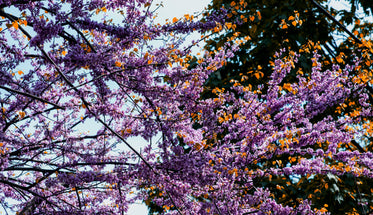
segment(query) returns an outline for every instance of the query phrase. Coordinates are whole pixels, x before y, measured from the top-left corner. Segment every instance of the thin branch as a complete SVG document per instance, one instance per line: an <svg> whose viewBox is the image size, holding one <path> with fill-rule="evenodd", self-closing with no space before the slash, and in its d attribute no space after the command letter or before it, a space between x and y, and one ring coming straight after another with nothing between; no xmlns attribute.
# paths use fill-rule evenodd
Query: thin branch
<svg viewBox="0 0 373 215"><path fill-rule="evenodd" d="M60 109L66 110L65 109L65 108L61 106L59 106L59 105L52 102L50 102L46 100L31 94L24 92L23 92L9 88L4 86L0 86L0 88L5 90L8 91L18 94L28 97L32 98L39 101L52 105L57 108Z"/></svg>
<svg viewBox="0 0 373 215"><path fill-rule="evenodd" d="M166 193L170 199L177 211L180 215L184 215L183 214L178 207L177 207L175 202L170 194L166 189L165 191Z"/></svg>
<svg viewBox="0 0 373 215"><path fill-rule="evenodd" d="M76 186L75 189L78 201L79 205L79 209L82 210L82 205L80 197L78 190L78 189Z"/></svg>
<svg viewBox="0 0 373 215"><path fill-rule="evenodd" d="M215 206L217 210L219 215L222 215L222 213L216 203L213 199L211 199L214 204L214 206Z"/></svg>
<svg viewBox="0 0 373 215"><path fill-rule="evenodd" d="M318 9L335 23L341 28L358 43L361 44L362 44L362 41L359 39L343 25L337 20L327 11L320 5L316 2L314 1L316 0L312 0L312 2Z"/></svg>

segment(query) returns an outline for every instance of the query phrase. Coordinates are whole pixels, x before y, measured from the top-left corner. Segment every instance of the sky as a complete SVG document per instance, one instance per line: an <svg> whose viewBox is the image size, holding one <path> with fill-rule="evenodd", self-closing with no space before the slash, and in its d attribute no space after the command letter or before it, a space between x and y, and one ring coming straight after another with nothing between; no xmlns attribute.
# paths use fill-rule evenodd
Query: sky
<svg viewBox="0 0 373 215"><path fill-rule="evenodd" d="M192 14L195 12L199 12L203 10L211 1L212 0L165 0L161 1L159 0L155 0L153 4L157 4L158 3L163 2L163 7L162 7L158 10L159 16L160 19L164 18L164 19L168 18L179 17L183 16L185 14Z"/></svg>

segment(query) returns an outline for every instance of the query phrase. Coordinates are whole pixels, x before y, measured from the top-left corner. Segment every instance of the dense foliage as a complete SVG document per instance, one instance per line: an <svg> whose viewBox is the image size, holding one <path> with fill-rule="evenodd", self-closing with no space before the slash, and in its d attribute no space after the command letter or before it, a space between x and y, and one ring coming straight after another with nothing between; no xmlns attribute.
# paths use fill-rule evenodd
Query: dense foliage
<svg viewBox="0 0 373 215"><path fill-rule="evenodd" d="M223 7L227 12L226 22L230 24L229 29L220 35L209 40L206 46L211 51L221 46L235 34L250 37L250 42L246 43L228 62L227 66L214 73L209 80L209 86L227 86L232 78L239 79L243 74L252 77L246 82L255 85L260 84L268 80L272 71L269 61L274 61L274 54L281 48L285 47L291 50L296 51L309 49L310 43L318 43L321 48L319 53L322 57L323 66L331 65L337 63L351 62L351 58L345 58L351 55L361 44L364 38L369 36L373 28L373 24L363 17L369 16L373 13L370 1L363 0L333 1L334 5L324 0L313 0L297 1L287 0L283 1L267 0L213 0L209 8L209 12L216 13ZM311 55L303 55L299 60L298 66L306 72L311 70ZM262 71L260 75L264 79L255 78L258 65ZM287 76L288 81L294 81L296 73ZM349 3L349 8L341 6Z"/></svg>
<svg viewBox="0 0 373 215"><path fill-rule="evenodd" d="M324 69L332 69L335 64L343 65L353 63L353 56L359 56L362 62L359 66L359 70L353 71L349 76L354 76L366 83L372 79L371 40L370 32L373 26L370 18L372 13L372 4L368 1L320 1L316 0L298 1L266 1L234 0L213 0L208 12L217 12L223 6L226 11L226 30L208 41L206 46L207 50L214 50L226 42L234 35L238 35L242 38L249 37L250 41L244 44L235 54L233 58L229 59L226 65L210 75L203 93L204 97L213 97L212 89L224 87L229 90L233 84L232 80L240 80L241 84L257 89L262 86L261 91L266 93L269 85L265 84L271 79L272 70L275 59L275 52L282 47L287 47L287 52L297 51L302 54L294 64L296 68L291 70L283 79L283 88L298 81L297 75L300 73L308 78L313 68L313 50L317 49L320 56L319 60ZM328 175L319 175L315 177L301 176L298 180L264 178L262 182L263 186L275 187L279 184L286 184L286 190L274 190L284 203L293 204L294 199L308 197L313 203L314 207L321 208L328 204L328 209L332 214L359 213L363 214L367 213L367 209L361 206L361 202L372 202L370 186L373 182L370 178L362 177L357 180L347 175L331 179ZM351 96L341 105L331 105L312 119L314 123L330 116L336 120L345 114L354 115L361 109L358 97ZM354 137L348 145L342 146L348 150L372 151L373 144L371 135L362 134ZM373 84L366 84L364 91L369 95L368 103L373 104ZM290 165L287 156L278 156L267 162L264 166L269 165L275 160L279 160L286 165ZM371 122L372 118L367 117L358 126ZM316 148L323 148L328 147L320 143ZM359 192L359 199L351 196ZM292 182L300 180L297 184Z"/></svg>
<svg viewBox="0 0 373 215"><path fill-rule="evenodd" d="M222 9L212 12L201 21L190 15L173 19L164 24L154 23L154 6L150 0L103 1L99 0L88 1L78 0L44 1L0 0L1 31L0 36L0 101L1 109L0 130L0 204L4 210L26 214L124 214L130 204L138 200L144 201L154 213L180 214L319 214L327 212L328 205L315 204L315 199L302 189L302 178L322 180L322 187L311 186L306 188L315 190L314 194L339 196L338 189L332 195L324 190L334 186L343 177L359 182L373 178L373 153L350 147L353 140L357 146L373 135L372 109L367 86L372 86L371 72L362 69L366 59L357 54L349 56L349 64L323 68L319 48L303 53L297 53L288 49L279 49L271 65L272 71L267 80L254 87L245 81L252 78L242 74L239 79L232 80L229 88L215 88L211 90L212 97L202 97L206 82L212 73L226 65L250 41L250 37L232 34L228 41L215 50L192 56L191 47L198 45L198 40L184 45L184 35L196 31L207 34L200 40L232 28L232 23L226 21L229 11ZM355 184L358 192L339 195L350 195L367 214L370 210L372 194L363 197L359 191L365 183ZM312 54L309 73L305 73L298 69L299 58ZM293 71L296 76L291 83L284 80ZM139 137L148 143L139 151ZM346 104L359 106L351 111L346 111ZM334 110L333 115L324 114L330 109ZM253 74L260 74L259 64ZM370 52L368 42L363 46Z"/></svg>

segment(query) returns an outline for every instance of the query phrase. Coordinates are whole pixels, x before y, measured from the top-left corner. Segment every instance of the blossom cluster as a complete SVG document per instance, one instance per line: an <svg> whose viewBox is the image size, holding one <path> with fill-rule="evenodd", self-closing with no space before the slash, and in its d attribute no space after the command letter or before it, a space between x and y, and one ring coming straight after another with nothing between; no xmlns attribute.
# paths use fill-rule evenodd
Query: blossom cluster
<svg viewBox="0 0 373 215"><path fill-rule="evenodd" d="M304 199L294 207L281 204L269 188L257 183L265 177L329 174L338 175L351 174L356 177L373 177L373 153L343 148L363 132L372 135L372 125L361 126L373 113L365 87L367 83L357 82L351 74L359 68L359 63L341 68L337 65L331 70L324 71L315 51L312 74L299 73L295 83L283 83L284 79L295 67L299 55L295 53L286 56L282 49L278 54L270 81L256 90L233 79L231 89L217 88L212 90L214 96L210 99L201 97L210 74L223 66L239 47L240 43L225 46L199 58L193 57L189 46L184 47L180 36L193 31L205 32L224 26L224 17L213 14L198 22L190 17L162 25L153 23L152 1L87 1L80 0L58 1L9 1L0 1L0 15L5 20L0 26L0 115L0 202L17 202L3 204L4 209L32 214L119 214L127 211L130 204L140 199L167 214L263 214L273 212L277 214L317 214L322 212L313 209L311 201ZM352 96L361 105L358 113L318 118L329 109L341 106ZM146 139L147 145L140 150L134 137ZM288 157L289 161L286 165L276 159L280 156ZM122 23L109 18L106 13L116 16ZM162 45L156 44L160 40L164 41Z"/></svg>

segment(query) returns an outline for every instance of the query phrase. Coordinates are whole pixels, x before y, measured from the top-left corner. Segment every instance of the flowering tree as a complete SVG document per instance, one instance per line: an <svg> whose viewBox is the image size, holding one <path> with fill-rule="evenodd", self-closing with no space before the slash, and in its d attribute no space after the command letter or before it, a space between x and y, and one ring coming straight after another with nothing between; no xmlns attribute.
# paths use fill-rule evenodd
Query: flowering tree
<svg viewBox="0 0 373 215"><path fill-rule="evenodd" d="M207 52L201 57L191 57L191 49L197 42L184 46L181 37L192 31L221 30L228 27L221 15L210 14L203 22L195 21L194 17L187 15L181 19L176 18L163 25L153 23L152 1L88 1L76 0L54 1L33 1L8 0L0 2L0 15L3 19L0 40L1 47L0 90L1 117L0 122L0 201L3 208L23 214L125 214L129 204L142 199L153 211L172 214L262 214L273 212L277 214L308 214L325 212L327 208L313 208L307 197L296 199L292 203L282 202L280 196L274 195L273 188L261 183L264 178L283 179L285 185L279 183L277 189L285 189L286 183L296 183L297 176L315 177L320 174L334 176L350 174L353 178L372 177L372 153L346 149L354 137L362 134L372 137L372 112L365 86L372 84L369 78L349 75L359 70L359 59L355 58L355 64L341 68L335 64L332 70L324 71L318 61L319 55L314 51L312 74L306 76L299 70L296 83L283 83L284 77L294 69L299 55L293 52L288 55L279 52L273 66L273 73L266 85L268 91L264 93L233 80L233 87L228 91L220 87L213 90L215 97L206 99L200 97L205 81L212 72L220 68L248 38L240 38L238 34L230 38L236 45L228 44L211 53ZM329 108L340 106L351 96L358 99L361 109L355 113L335 118L328 116L320 120L313 120ZM149 142L140 152L131 138L140 136ZM288 164L276 159L280 156L289 158Z"/></svg>

